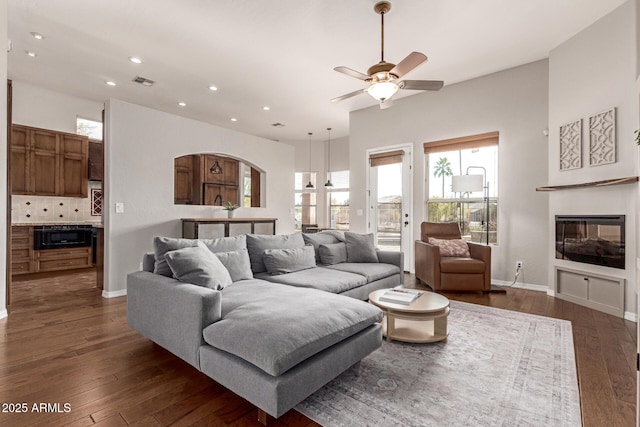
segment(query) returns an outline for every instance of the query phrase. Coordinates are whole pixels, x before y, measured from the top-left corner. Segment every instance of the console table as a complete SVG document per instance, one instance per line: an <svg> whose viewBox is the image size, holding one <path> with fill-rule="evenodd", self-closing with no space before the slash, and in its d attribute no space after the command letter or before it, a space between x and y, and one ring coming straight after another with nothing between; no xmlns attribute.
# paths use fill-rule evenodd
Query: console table
<svg viewBox="0 0 640 427"><path fill-rule="evenodd" d="M234 236L242 234L263 234L274 235L276 231L276 218L182 218L182 234L183 238L214 238Z"/></svg>

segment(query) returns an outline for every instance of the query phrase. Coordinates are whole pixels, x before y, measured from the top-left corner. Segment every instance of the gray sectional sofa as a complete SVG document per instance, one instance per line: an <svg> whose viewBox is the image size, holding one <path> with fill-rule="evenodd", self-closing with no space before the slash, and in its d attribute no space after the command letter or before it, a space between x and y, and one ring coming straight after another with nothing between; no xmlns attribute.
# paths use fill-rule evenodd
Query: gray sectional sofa
<svg viewBox="0 0 640 427"><path fill-rule="evenodd" d="M155 253L144 255L142 271L129 274L127 278L127 319L131 327L258 407L264 420L265 413L277 418L381 345L380 310L364 301L373 290L397 286L402 283L403 253L374 251L371 236L349 233L295 234L284 236L247 235L211 240L156 238L154 242Z"/></svg>

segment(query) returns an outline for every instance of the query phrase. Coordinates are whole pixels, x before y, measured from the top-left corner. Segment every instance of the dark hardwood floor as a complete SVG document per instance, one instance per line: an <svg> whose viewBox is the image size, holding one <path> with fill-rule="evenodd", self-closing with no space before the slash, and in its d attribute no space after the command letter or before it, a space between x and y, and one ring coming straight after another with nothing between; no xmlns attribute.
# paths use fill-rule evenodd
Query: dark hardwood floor
<svg viewBox="0 0 640 427"><path fill-rule="evenodd" d="M14 283L10 316L0 321L0 401L5 405L0 413L0 426L168 426L259 426L256 408L168 352L138 334L126 325L126 297L103 299L95 286L95 272L90 270L52 278L40 278ZM635 376L636 324L573 304L549 297L543 293L518 289L508 289L506 294L444 294L451 299L569 320L573 325L584 426L635 426ZM293 410L271 424L277 426L318 426ZM406 275L406 287L417 287L413 276ZM26 413L15 413L22 403L27 403ZM71 411L65 412L65 404L69 405Z"/></svg>

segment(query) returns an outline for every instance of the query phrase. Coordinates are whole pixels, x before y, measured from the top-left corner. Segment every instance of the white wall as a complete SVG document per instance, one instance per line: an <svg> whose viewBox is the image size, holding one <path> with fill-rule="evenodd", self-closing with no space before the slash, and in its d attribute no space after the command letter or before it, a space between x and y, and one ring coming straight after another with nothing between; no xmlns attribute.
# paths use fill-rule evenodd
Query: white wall
<svg viewBox="0 0 640 427"><path fill-rule="evenodd" d="M18 81L13 79L13 104L12 117L13 123L71 133L76 133L76 125L78 116L96 121L102 121L102 111L105 105L101 102L93 101L53 91Z"/></svg>
<svg viewBox="0 0 640 427"><path fill-rule="evenodd" d="M516 260L524 260L523 281L530 284L547 284L549 242L546 233L549 227L547 195L534 191L536 187L547 183L547 141L542 132L547 127L548 113L548 62L544 60L445 87L438 92L423 93L394 101L394 107L381 111L377 106L351 113L350 124L351 213L351 230L366 232L366 216L355 216L356 209L366 210L366 149L408 143L414 143L413 169L414 173L413 235L416 240L420 238L420 224L426 217L425 188L425 170L423 148L425 142L495 131L499 131L499 245L492 248L492 278L513 281Z"/></svg>
<svg viewBox="0 0 640 427"><path fill-rule="evenodd" d="M254 164L266 172L266 208L240 208L235 215L239 217L277 217L277 234L294 232L293 204L294 168L294 147L264 139L117 100L109 100L106 110L105 175L105 230L106 236L105 289L107 297L120 294L126 289L126 274L138 270L144 252L152 251L152 237L159 235L181 237L181 218L223 217L225 213L220 207L204 206L173 205L173 178L174 158L186 154L210 152L232 155ZM116 202L125 204L125 213L114 214Z"/></svg>
<svg viewBox="0 0 640 427"><path fill-rule="evenodd" d="M573 184L638 175L638 148L634 142L634 131L637 127L638 113L637 98L635 94L636 58L635 39L635 11L632 3L628 2L550 52L549 64L549 116L550 142L548 165L550 185ZM551 266L564 266L585 271L624 277L627 281L625 296L625 312L636 313L636 271L635 264L637 249L637 184L619 186L560 191L549 194L549 222L553 221L556 214L626 214L626 271L555 259L554 251L550 251L548 259ZM590 167L588 155L589 144L588 116L616 107L617 161L613 164ZM559 171L559 125L581 119L583 120L582 169ZM554 284L554 270L549 268L549 283ZM553 238L554 229L549 227L549 239Z"/></svg>
<svg viewBox="0 0 640 427"><path fill-rule="evenodd" d="M6 308L7 304L6 297L7 286L6 275L7 271L6 260L7 234L6 232L8 219L6 214L7 210L7 143L6 132L2 131L0 134L0 219L0 240L0 253L5 254L4 256L0 256L0 318L6 317L7 313ZM6 49L3 48L0 52L0 82L4 82L0 85L0 99L6 100L7 94L6 87L7 73L7 56ZM2 0L0 3L0 46L7 46L7 0ZM6 102L0 102L0 129L6 129L7 125L6 121L7 113Z"/></svg>

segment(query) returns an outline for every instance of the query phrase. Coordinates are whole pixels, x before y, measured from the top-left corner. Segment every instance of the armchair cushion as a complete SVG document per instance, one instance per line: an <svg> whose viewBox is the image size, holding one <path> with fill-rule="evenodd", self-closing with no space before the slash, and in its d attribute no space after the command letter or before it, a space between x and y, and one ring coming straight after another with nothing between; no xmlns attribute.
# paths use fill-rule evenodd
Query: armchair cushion
<svg viewBox="0 0 640 427"><path fill-rule="evenodd" d="M459 257L440 257L440 267L441 273L471 274L475 273L479 273L481 274L485 272L485 262L476 259Z"/></svg>
<svg viewBox="0 0 640 427"><path fill-rule="evenodd" d="M445 257L462 257L469 258L470 256L469 248L467 244L464 240L460 239L439 239L431 237L428 237L428 243L440 247L440 256Z"/></svg>

